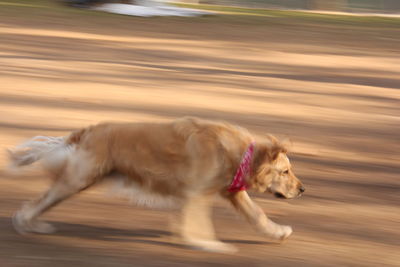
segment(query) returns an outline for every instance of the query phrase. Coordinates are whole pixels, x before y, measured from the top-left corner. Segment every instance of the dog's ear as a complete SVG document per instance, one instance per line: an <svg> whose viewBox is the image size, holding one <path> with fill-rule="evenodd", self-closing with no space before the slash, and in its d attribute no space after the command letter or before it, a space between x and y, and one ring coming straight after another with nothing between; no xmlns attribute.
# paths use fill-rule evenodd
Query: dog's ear
<svg viewBox="0 0 400 267"><path fill-rule="evenodd" d="M268 153L270 162L271 162L277 159L279 153L287 153L287 147L288 145L285 140L285 142L280 142L277 138L272 135L268 134L267 136L270 142L269 151Z"/></svg>
<svg viewBox="0 0 400 267"><path fill-rule="evenodd" d="M253 164L253 169L257 170L261 164L263 164L269 157L269 149L266 143L256 143L254 151Z"/></svg>
<svg viewBox="0 0 400 267"><path fill-rule="evenodd" d="M268 142L260 142L256 144L256 147L254 153L254 167L258 167L259 166L264 162L266 161L271 162L277 159L279 153L286 153L287 151L286 146L278 141L275 137L271 135L267 135L268 139L269 139Z"/></svg>
<svg viewBox="0 0 400 267"><path fill-rule="evenodd" d="M287 153L287 149L283 146L279 144L276 144L271 147L268 154L270 162L275 161L280 153Z"/></svg>

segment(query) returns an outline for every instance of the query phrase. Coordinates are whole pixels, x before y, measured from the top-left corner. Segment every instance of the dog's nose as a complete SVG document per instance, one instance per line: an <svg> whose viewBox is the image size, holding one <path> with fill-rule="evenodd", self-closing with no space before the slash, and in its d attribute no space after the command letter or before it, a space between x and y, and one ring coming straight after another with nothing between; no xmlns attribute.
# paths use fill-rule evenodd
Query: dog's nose
<svg viewBox="0 0 400 267"><path fill-rule="evenodd" d="M299 189L299 190L302 194L305 190L305 189L302 185Z"/></svg>

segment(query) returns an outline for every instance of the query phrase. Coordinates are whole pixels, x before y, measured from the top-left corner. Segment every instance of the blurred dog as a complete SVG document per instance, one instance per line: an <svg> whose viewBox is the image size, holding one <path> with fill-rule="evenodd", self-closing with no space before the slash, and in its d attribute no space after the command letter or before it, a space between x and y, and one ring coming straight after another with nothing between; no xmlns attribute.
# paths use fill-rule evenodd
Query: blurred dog
<svg viewBox="0 0 400 267"><path fill-rule="evenodd" d="M229 252L235 251L234 247L216 240L211 220L210 211L214 196L219 195L231 202L259 232L271 239L284 241L292 232L291 227L277 224L268 219L260 207L249 198L246 189L252 189L262 192L268 191L281 198L293 198L301 195L305 188L293 173L284 146L271 136L254 143L252 135L245 129L225 123L208 121L195 118L184 118L166 123L103 123L74 132L66 137L36 137L20 145L9 151L12 164L17 167L30 164L40 160L55 182L48 191L39 199L26 205L14 215L13 221L15 229L21 233L31 232L48 233L55 230L50 224L37 220L38 216L63 200L107 178L114 180L123 181L123 188L139 196L148 194L181 203L182 218L179 229L181 237L190 246L210 251Z"/></svg>

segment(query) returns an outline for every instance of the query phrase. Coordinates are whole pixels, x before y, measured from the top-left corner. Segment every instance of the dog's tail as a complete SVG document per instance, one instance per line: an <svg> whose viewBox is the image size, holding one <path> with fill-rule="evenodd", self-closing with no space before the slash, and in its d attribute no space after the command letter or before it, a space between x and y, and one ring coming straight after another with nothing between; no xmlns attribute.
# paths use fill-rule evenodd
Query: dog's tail
<svg viewBox="0 0 400 267"><path fill-rule="evenodd" d="M41 160L45 168L51 171L56 171L62 168L64 165L68 156L71 152L73 145L66 142L68 140L64 137L36 136L29 140L28 140L12 149L8 149L8 151L10 162L10 169L17 169L23 166L30 165L36 162Z"/></svg>

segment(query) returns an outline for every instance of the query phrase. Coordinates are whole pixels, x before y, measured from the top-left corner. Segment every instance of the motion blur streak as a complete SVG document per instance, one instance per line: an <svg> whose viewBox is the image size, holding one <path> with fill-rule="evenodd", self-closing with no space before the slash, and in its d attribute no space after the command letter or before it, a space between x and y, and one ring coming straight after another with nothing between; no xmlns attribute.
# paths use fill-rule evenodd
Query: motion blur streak
<svg viewBox="0 0 400 267"><path fill-rule="evenodd" d="M281 138L289 138L292 144L289 155L294 170L307 189L303 197L295 200L282 200L252 193L252 197L277 223L293 225L293 236L283 245L273 245L257 235L223 201L217 201L213 215L219 239L238 247L241 253L229 256L188 250L173 238L168 225L169 217L175 218L174 211L161 209L149 210L132 205L123 200L104 197L100 188L93 189L67 201L44 216L60 230L53 235L18 236L12 229L10 218L23 202L35 197L47 187L49 182L39 169L27 169L23 174L7 172L7 153L0 153L0 266L8 266L190 266L231 265L266 266L398 266L400 259L398 248L400 215L398 211L399 199L400 65L400 20L396 18L322 15L290 11L238 10L229 14L191 18L160 17L142 18L115 15L67 7L48 0L0 1L0 145L2 151L36 135L63 136L72 130L103 121L164 121L188 115L212 119L222 119L245 127L257 134L271 133Z"/></svg>

